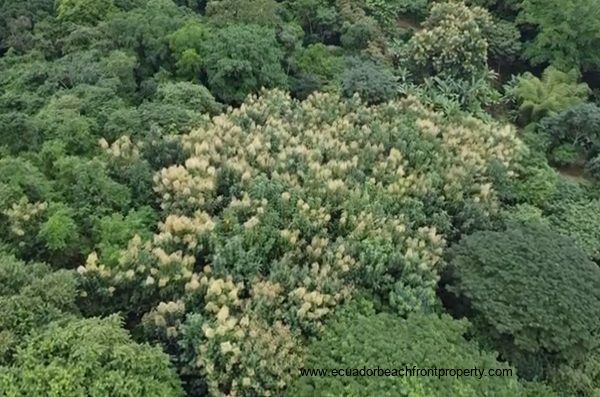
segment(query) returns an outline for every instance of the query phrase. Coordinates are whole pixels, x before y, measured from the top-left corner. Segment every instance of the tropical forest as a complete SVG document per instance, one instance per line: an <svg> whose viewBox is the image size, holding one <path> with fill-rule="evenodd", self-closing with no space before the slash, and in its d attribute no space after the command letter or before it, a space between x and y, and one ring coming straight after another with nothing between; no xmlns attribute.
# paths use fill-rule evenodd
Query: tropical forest
<svg viewBox="0 0 600 397"><path fill-rule="evenodd" d="M600 397L600 0L0 0L0 397Z"/></svg>

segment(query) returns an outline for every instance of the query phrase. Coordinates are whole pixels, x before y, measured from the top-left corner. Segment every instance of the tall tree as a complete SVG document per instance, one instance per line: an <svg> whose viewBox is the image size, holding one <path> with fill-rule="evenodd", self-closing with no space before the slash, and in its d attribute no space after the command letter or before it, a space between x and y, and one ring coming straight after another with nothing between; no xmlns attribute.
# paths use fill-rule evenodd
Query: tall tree
<svg viewBox="0 0 600 397"><path fill-rule="evenodd" d="M586 70L600 69L600 3L596 0L524 0L521 6L521 11L516 21L523 25L534 25L537 30L537 35L526 47L525 54L533 64L541 64L549 62L560 68L569 69L574 67Z"/></svg>

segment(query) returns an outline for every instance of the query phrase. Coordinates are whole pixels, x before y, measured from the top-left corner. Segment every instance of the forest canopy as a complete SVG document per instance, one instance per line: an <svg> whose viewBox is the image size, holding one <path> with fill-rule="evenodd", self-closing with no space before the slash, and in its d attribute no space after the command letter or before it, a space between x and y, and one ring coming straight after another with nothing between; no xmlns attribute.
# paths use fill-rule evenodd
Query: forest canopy
<svg viewBox="0 0 600 397"><path fill-rule="evenodd" d="M600 250L600 4L593 0L548 1L534 0L282 0L0 0L0 397L153 396L435 396L458 395L596 397L600 392L600 298L598 294ZM365 366L474 367L499 369L508 376L460 379L302 376L301 369L359 368Z"/></svg>

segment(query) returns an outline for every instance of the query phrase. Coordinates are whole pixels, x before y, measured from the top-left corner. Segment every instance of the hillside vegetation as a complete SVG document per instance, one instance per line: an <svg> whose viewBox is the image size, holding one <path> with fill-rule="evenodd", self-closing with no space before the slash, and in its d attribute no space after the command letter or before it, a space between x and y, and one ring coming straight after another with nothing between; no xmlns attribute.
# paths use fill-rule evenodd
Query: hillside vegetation
<svg viewBox="0 0 600 397"><path fill-rule="evenodd" d="M600 389L600 97L594 76L600 73L600 7L596 0L473 0L467 1L391 0L0 0L0 397L326 396L523 396L598 397ZM300 369L356 369L366 368L493 368L505 376L462 377L412 376L305 376Z"/></svg>

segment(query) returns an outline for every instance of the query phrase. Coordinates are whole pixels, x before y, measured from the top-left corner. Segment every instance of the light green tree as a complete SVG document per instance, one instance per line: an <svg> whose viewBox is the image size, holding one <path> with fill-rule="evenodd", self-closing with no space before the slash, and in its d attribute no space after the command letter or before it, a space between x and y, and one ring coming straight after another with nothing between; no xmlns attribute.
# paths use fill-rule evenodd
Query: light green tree
<svg viewBox="0 0 600 397"><path fill-rule="evenodd" d="M172 397L183 396L180 381L171 367L168 356L158 348L135 343L121 326L122 322L118 317L114 316L104 319L96 318L55 322L40 332L34 334L25 340L23 348L19 350L12 365L7 367L0 367L0 387L4 396L13 397L27 395L55 397L75 397L84 395L92 397L111 396L115 397L166 396Z"/></svg>
<svg viewBox="0 0 600 397"><path fill-rule="evenodd" d="M518 118L520 123L524 125L536 122L548 115L566 110L571 107L584 102L590 93L589 87L584 83L579 83L579 72L574 69L568 72L563 72L550 65L543 73L541 79L528 72L517 78L513 85L509 86L507 93L509 97L516 101L519 113Z"/></svg>
<svg viewBox="0 0 600 397"><path fill-rule="evenodd" d="M175 32L170 37L170 48L174 53L176 60L176 65L178 73L183 77L190 80L197 80L203 70L202 48L209 35L209 29L203 25L196 21L191 21Z"/></svg>
<svg viewBox="0 0 600 397"><path fill-rule="evenodd" d="M107 17L117 9L112 0L58 0L57 5L58 19L62 21L74 22L74 23L86 25L94 25L100 21L107 19Z"/></svg>

